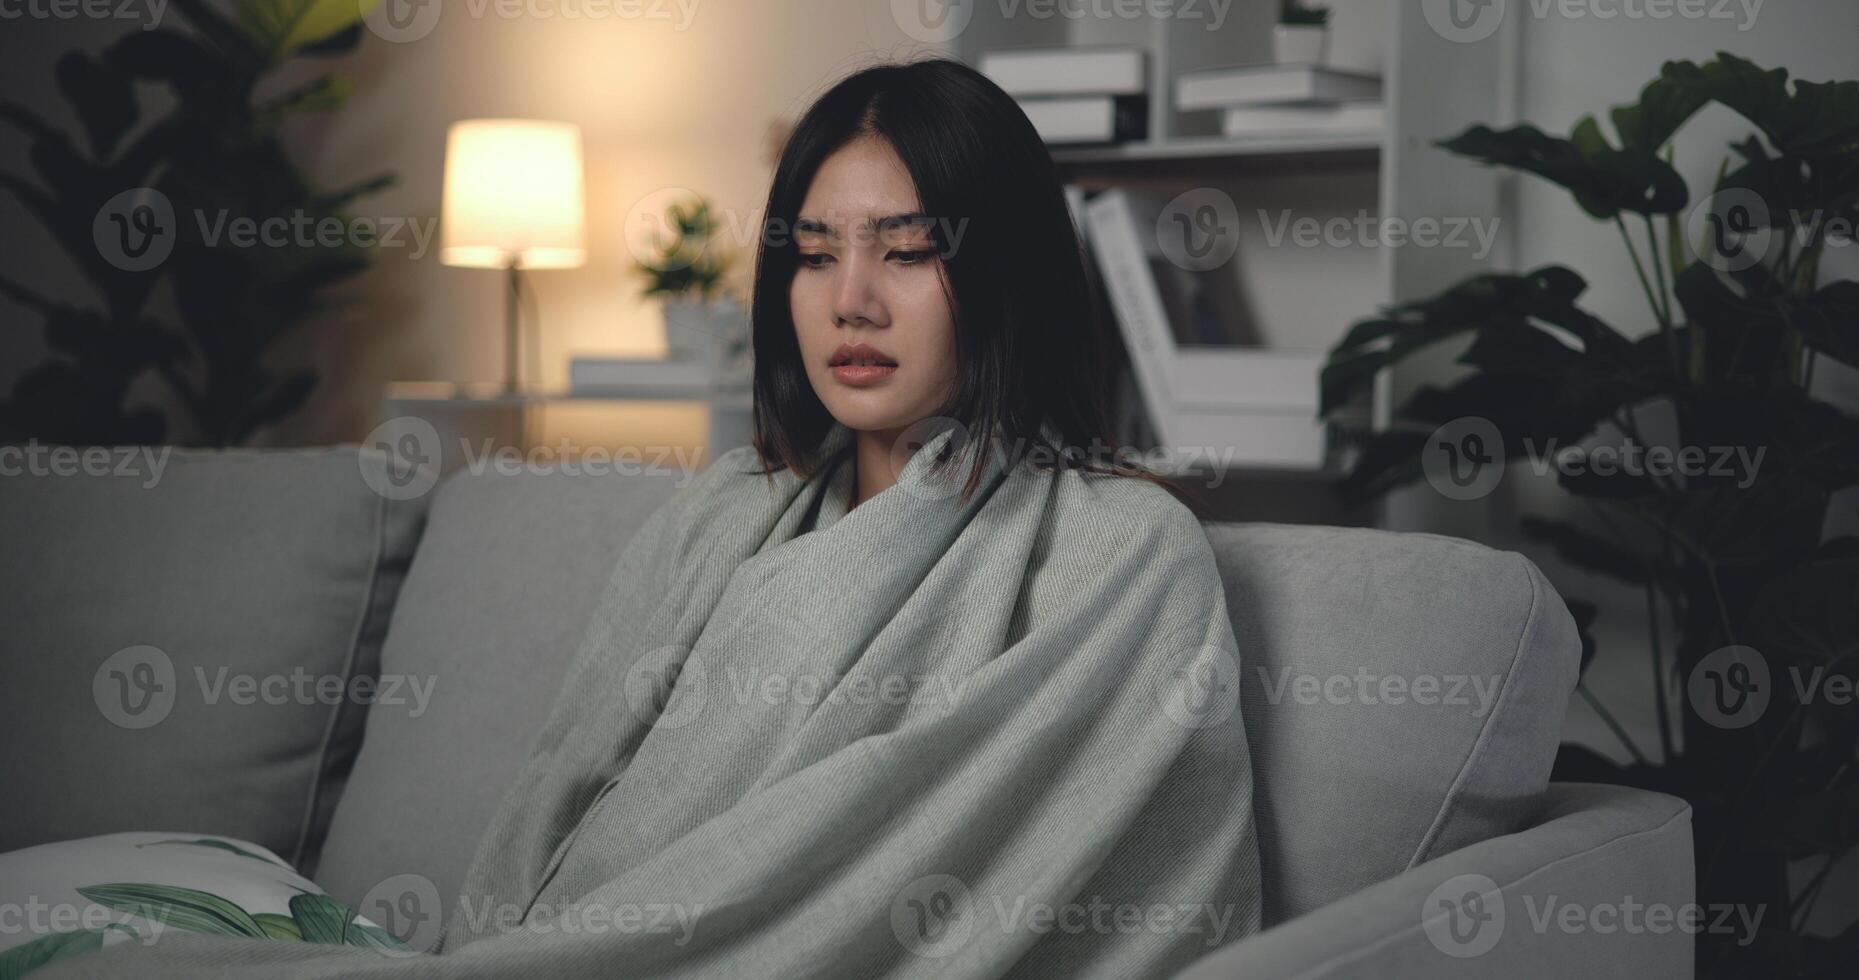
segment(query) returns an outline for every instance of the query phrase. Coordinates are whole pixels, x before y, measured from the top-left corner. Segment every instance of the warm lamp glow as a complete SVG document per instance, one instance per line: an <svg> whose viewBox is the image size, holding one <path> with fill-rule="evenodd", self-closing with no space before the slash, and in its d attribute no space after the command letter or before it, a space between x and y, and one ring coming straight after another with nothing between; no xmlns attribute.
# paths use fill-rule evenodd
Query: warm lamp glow
<svg viewBox="0 0 1859 980"><path fill-rule="evenodd" d="M455 122L448 134L443 200L441 260L445 265L484 268L556 269L578 267L585 263L585 199L580 130L572 124L512 119L487 119Z"/></svg>

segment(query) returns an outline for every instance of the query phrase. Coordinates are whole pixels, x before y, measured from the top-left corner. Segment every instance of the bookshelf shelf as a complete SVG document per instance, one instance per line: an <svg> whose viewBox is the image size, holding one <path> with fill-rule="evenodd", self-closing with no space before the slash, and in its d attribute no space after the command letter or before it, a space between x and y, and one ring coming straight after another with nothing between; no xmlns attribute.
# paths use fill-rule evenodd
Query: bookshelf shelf
<svg viewBox="0 0 1859 980"><path fill-rule="evenodd" d="M1061 165L1132 163L1165 163L1176 161L1238 162L1250 157L1298 155L1335 154L1357 158L1346 162L1372 165L1379 156L1384 138L1383 132L1372 130L1312 134L1262 134L1240 138L1216 136L1204 137L1187 137L1104 146L1054 148L1053 159Z"/></svg>
<svg viewBox="0 0 1859 980"><path fill-rule="evenodd" d="M1133 369L1141 349L1153 364L1146 390L1139 377L1122 398L1123 420L1192 415L1178 395L1181 358L1195 343L1181 325L1191 322L1200 335L1221 334L1259 352L1320 352L1333 346L1353 324L1388 306L1432 295L1452 282L1508 261L1511 229L1486 251L1396 243L1399 230L1419 223L1488 217L1503 210L1498 175L1454 157L1434 145L1476 121L1502 126L1514 119L1517 17L1490 43L1458 43L1433 28L1414 0L1326 0L1333 13L1327 67L1381 78L1380 123L1306 132L1240 129L1242 136L1221 135L1232 116L1223 108L1182 109L1176 102L1182 77L1273 61L1272 38L1281 0L1233 0L1223 17L1193 16L1194 4L1163 5L1174 14L1121 15L1116 4L1093 16L1042 16L1038 5L972 3L973 18L947 42L947 53L975 65L988 52L1062 48L1138 49L1145 54L1148 139L1120 144L1052 147L1076 216L1118 191L1131 203L1120 253L1106 260L1088 220L1080 219L1093 259L1108 288L1122 281L1127 307L1131 281L1145 276L1179 308L1188 297L1197 312L1119 318ZM1273 433L1242 418L1226 420L1190 417L1189 437L1238 446L1228 487L1305 486L1335 474L1328 469L1258 466L1273 453ZM1170 203L1223 214L1218 236L1231 256L1211 270L1165 255ZM1371 403L1347 409L1376 428L1388 425L1393 409L1430 378L1422 366L1383 373ZM1262 383L1241 357L1232 366L1232 388L1250 392ZM1162 337L1133 342L1133 319L1162 322ZM1156 438L1157 429L1137 422L1133 438ZM1331 436L1324 441L1346 459L1349 450ZM1163 405L1140 404L1152 388ZM1234 302L1206 303L1226 293Z"/></svg>

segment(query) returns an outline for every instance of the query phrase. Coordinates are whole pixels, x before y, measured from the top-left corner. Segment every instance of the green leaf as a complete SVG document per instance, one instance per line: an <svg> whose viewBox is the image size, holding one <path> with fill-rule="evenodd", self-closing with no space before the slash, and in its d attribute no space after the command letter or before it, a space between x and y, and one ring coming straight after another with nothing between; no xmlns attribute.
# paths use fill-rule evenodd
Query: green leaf
<svg viewBox="0 0 1859 980"><path fill-rule="evenodd" d="M341 944L345 942L346 927L354 915L352 911L324 895L312 894L300 894L291 899L289 905L292 916L304 940L312 943Z"/></svg>
<svg viewBox="0 0 1859 980"><path fill-rule="evenodd" d="M1722 104L1754 123L1784 155L1822 161L1851 154L1859 142L1859 82L1818 83L1796 82L1791 90L1786 69L1762 70L1749 61L1728 53L1721 53L1713 60L1701 65L1686 61L1669 62L1662 68L1662 78L1688 99L1702 98Z"/></svg>
<svg viewBox="0 0 1859 980"><path fill-rule="evenodd" d="M98 61L81 51L68 51L58 62L55 71L60 91L77 112L88 136L93 154L99 158L108 157L124 134L136 123L139 113L129 78L107 61Z"/></svg>
<svg viewBox="0 0 1859 980"><path fill-rule="evenodd" d="M243 849L225 841L203 838L192 840L173 839L135 845L139 848L152 846L171 845L203 846L222 850L258 861L274 867L284 867L290 870L288 866L259 854Z"/></svg>
<svg viewBox="0 0 1859 980"><path fill-rule="evenodd" d="M58 959L100 949L106 930L84 930L49 935L29 943L13 947L0 953L0 980L17 980L32 971Z"/></svg>
<svg viewBox="0 0 1859 980"><path fill-rule="evenodd" d="M1623 212L1654 215L1681 212L1689 203L1689 190L1676 170L1652 150L1636 149L1618 150L1608 146L1592 117L1579 124L1569 140L1551 136L1526 124L1501 132L1479 124L1438 145L1452 152L1495 166L1502 166L1533 173L1569 190L1583 209L1596 219L1611 220Z"/></svg>
<svg viewBox="0 0 1859 980"><path fill-rule="evenodd" d="M255 913L253 917L268 938L301 941L303 936L296 922L292 917L275 913Z"/></svg>
<svg viewBox="0 0 1859 980"><path fill-rule="evenodd" d="M233 0L238 24L261 50L269 52L273 60L278 60L302 47L322 41L352 28L378 0Z"/></svg>
<svg viewBox="0 0 1859 980"><path fill-rule="evenodd" d="M1827 492L1804 479L1780 476L1760 479L1746 489L1731 485L1715 485L1689 489L1681 495L1623 502L1615 506L1665 532L1701 560L1718 567L1750 566L1775 561L1798 560L1798 556L1811 554L1817 544L1827 503Z"/></svg>
<svg viewBox="0 0 1859 980"><path fill-rule="evenodd" d="M195 889L155 884L127 884L119 883L81 887L76 890L90 900L124 913L137 915L174 928L201 933L262 938L265 934L256 921L242 908L220 897Z"/></svg>
<svg viewBox="0 0 1859 980"><path fill-rule="evenodd" d="M1656 152L1666 145L1681 127L1695 115L1708 101L1705 94L1662 77L1651 82L1643 89L1638 103L1613 108L1611 117L1624 149Z"/></svg>
<svg viewBox="0 0 1859 980"><path fill-rule="evenodd" d="M1789 311L1789 321L1802 332L1805 342L1818 351L1853 368L1859 368L1859 281L1846 280L1830 284Z"/></svg>

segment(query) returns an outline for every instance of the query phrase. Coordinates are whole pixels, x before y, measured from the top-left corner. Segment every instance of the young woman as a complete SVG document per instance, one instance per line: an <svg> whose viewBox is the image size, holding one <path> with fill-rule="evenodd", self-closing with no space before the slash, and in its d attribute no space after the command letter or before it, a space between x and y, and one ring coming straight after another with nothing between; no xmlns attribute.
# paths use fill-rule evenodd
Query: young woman
<svg viewBox="0 0 1859 980"><path fill-rule="evenodd" d="M1260 897L1248 751L1237 708L1237 652L1211 550L1195 516L1156 478L1103 456L1104 338L1096 332L1078 243L1049 154L1013 100L971 68L928 61L862 70L825 93L800 122L775 173L754 289L755 445L726 453L650 519L625 551L541 739L483 840L436 956L174 934L59 961L51 971L290 976L1164 976L1259 927Z"/></svg>

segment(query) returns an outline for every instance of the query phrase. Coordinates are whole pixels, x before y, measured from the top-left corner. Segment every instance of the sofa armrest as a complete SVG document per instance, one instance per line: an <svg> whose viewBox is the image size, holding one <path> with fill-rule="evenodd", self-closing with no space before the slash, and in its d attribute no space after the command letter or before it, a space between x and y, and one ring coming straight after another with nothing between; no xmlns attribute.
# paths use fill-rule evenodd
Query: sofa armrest
<svg viewBox="0 0 1859 980"><path fill-rule="evenodd" d="M1721 923L1696 908L1690 807L1682 800L1656 793L1603 785L1552 783L1541 822L1527 830L1465 847L1204 957L1179 976L1180 980L1326 978L1556 978L1577 977L1690 978L1693 974L1695 932L1702 928L1744 928L1734 917Z"/></svg>

